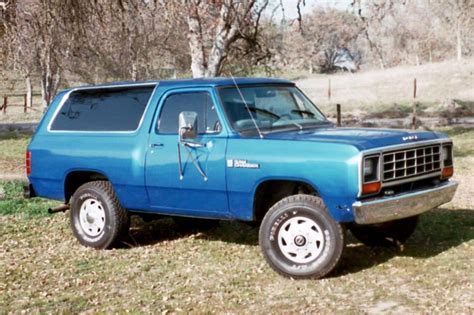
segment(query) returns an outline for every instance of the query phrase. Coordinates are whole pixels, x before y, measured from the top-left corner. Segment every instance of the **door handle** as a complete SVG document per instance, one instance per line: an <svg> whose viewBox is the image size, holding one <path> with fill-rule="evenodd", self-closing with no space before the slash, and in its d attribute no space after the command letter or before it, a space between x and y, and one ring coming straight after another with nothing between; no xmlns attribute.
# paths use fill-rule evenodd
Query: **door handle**
<svg viewBox="0 0 474 315"><path fill-rule="evenodd" d="M165 145L162 143L151 143L150 146L151 148L162 147Z"/></svg>

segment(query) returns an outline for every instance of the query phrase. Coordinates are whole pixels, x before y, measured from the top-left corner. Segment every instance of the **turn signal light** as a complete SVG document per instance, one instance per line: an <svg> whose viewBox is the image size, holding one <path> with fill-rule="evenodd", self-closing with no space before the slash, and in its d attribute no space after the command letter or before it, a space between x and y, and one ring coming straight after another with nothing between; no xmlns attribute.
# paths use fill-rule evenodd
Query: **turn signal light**
<svg viewBox="0 0 474 315"><path fill-rule="evenodd" d="M26 175L29 176L30 176L31 172L31 152L29 151L26 152L25 165Z"/></svg>
<svg viewBox="0 0 474 315"><path fill-rule="evenodd" d="M455 169L451 166L452 167L447 167L443 168L441 177L444 179L453 176L454 170Z"/></svg>
<svg viewBox="0 0 474 315"><path fill-rule="evenodd" d="M368 183L367 184L363 184L362 189L362 194L366 195L367 194L379 193L381 186L381 182L379 181L376 182Z"/></svg>

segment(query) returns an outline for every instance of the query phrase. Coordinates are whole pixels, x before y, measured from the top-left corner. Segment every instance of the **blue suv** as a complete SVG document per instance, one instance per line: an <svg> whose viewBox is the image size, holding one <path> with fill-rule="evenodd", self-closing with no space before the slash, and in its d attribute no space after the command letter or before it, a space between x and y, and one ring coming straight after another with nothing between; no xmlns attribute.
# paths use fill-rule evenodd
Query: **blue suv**
<svg viewBox="0 0 474 315"><path fill-rule="evenodd" d="M240 220L259 223L259 241L264 258L276 272L292 278L320 278L332 271L340 260L344 247L346 229L366 245L386 245L403 243L415 231L419 214L449 202L453 197L458 184L448 179L453 175L453 142L443 134L438 132L376 129L336 128L291 81L262 78L214 78L201 79L123 83L73 88L60 92L49 107L27 149L26 165L29 184L25 193L29 196L38 196L63 201L64 205L56 210L70 210L71 227L76 238L85 246L103 249L112 247L127 233L131 215L171 215L179 224L196 225L209 225L217 220Z"/></svg>

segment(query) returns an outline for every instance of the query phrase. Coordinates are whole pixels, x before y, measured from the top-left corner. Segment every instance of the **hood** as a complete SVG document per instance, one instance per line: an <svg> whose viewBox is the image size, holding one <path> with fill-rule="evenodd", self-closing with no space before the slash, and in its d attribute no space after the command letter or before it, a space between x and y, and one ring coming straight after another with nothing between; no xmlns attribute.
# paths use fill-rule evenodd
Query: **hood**
<svg viewBox="0 0 474 315"><path fill-rule="evenodd" d="M265 135L265 139L294 140L336 143L346 144L356 146L360 151L381 147L400 144L414 143L422 141L446 138L445 134L428 131L416 131L408 130L386 129L364 128L318 128L299 131L293 131L275 132Z"/></svg>

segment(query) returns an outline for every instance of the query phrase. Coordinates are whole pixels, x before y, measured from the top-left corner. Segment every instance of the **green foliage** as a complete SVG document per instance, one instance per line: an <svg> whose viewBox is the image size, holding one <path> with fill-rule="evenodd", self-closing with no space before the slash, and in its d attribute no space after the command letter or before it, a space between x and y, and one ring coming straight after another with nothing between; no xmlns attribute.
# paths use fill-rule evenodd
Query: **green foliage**
<svg viewBox="0 0 474 315"><path fill-rule="evenodd" d="M23 197L23 186L25 183L21 181L0 181L0 215L20 215L25 218L29 219L40 216L47 216L48 214L47 209L58 204L58 203L41 198L25 199Z"/></svg>

